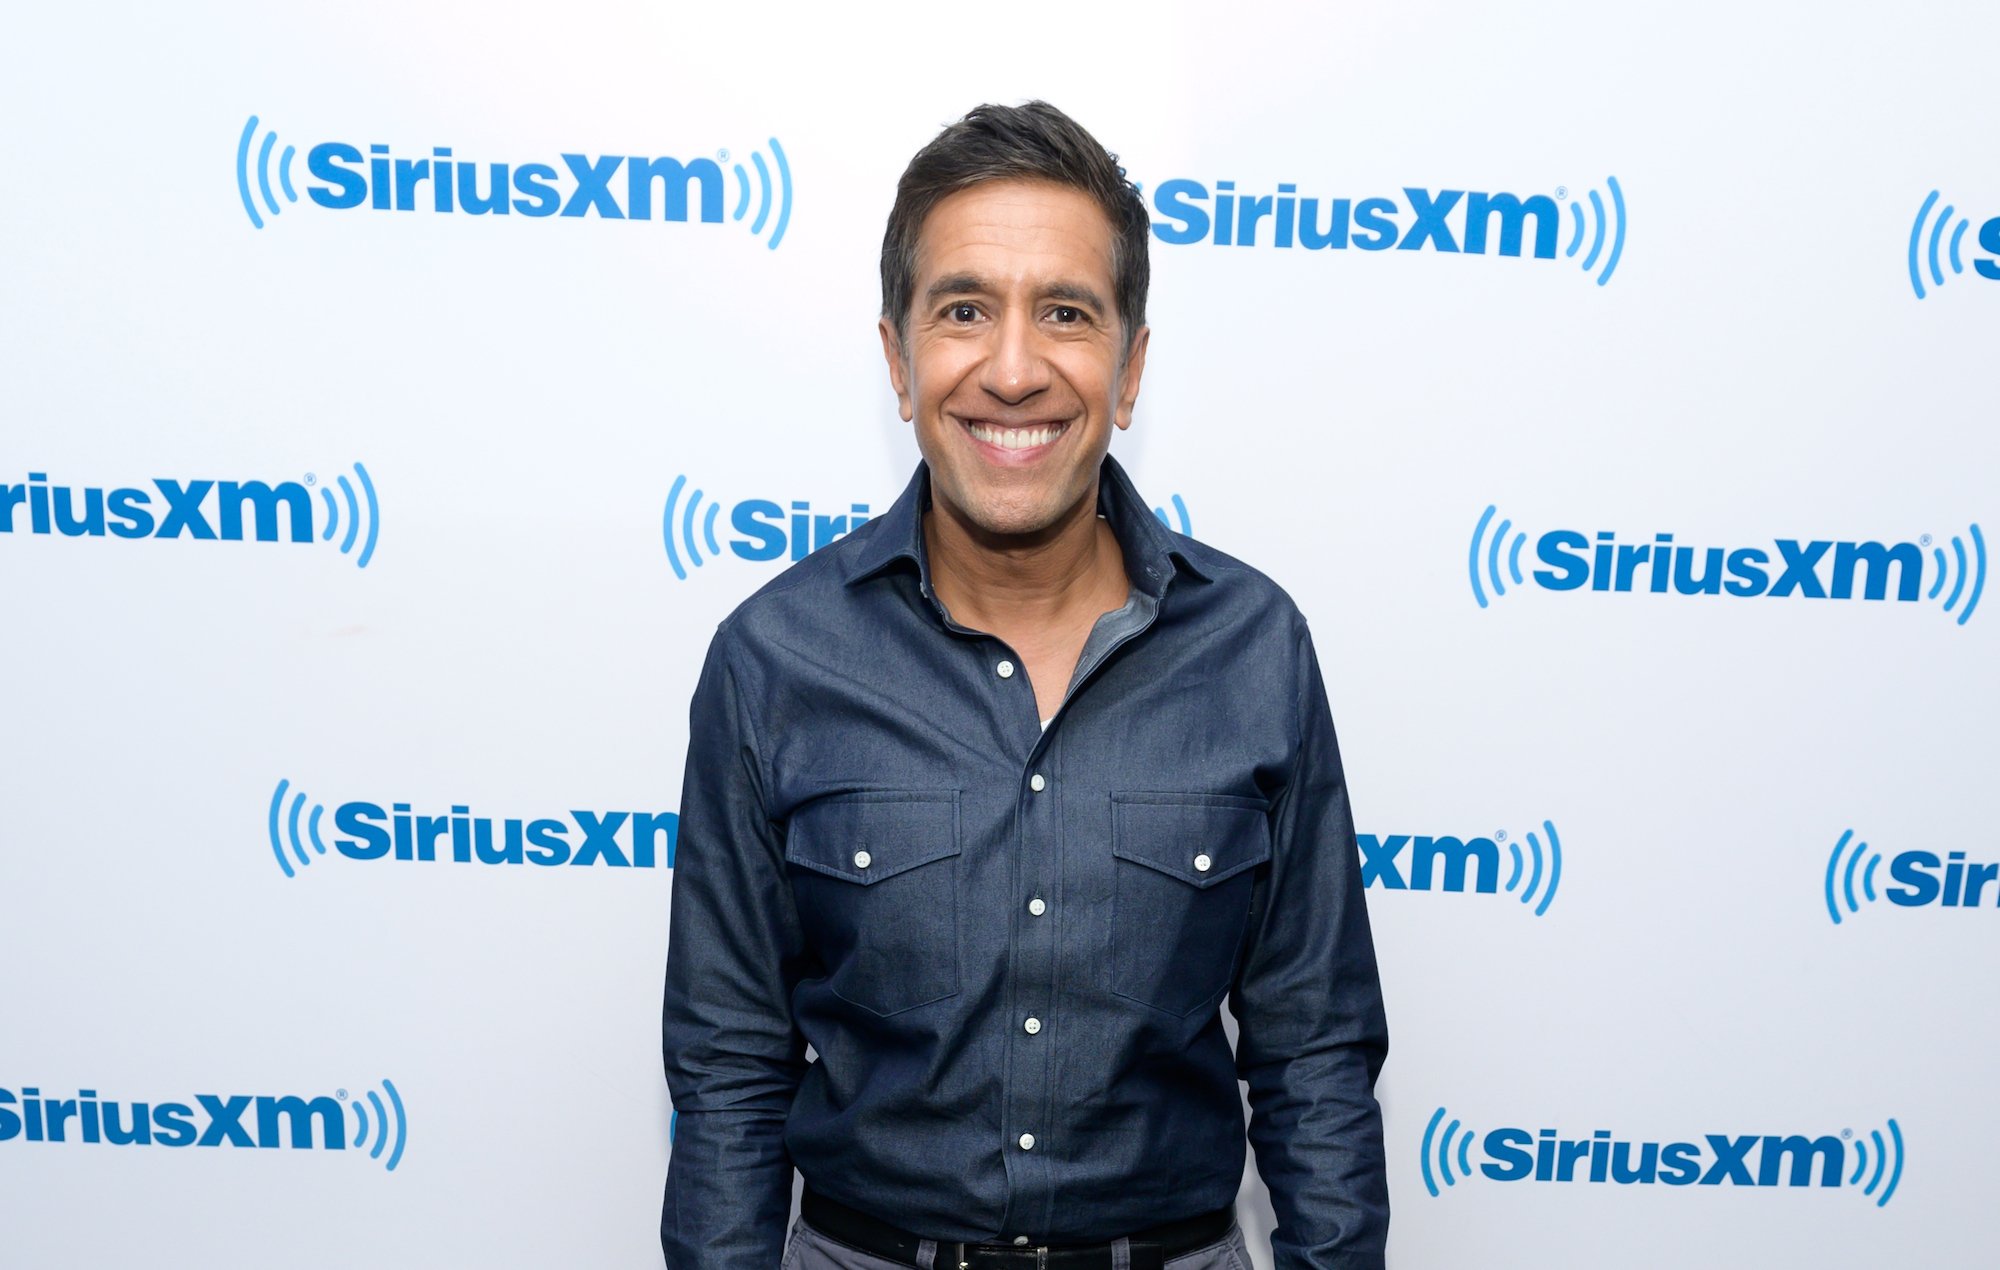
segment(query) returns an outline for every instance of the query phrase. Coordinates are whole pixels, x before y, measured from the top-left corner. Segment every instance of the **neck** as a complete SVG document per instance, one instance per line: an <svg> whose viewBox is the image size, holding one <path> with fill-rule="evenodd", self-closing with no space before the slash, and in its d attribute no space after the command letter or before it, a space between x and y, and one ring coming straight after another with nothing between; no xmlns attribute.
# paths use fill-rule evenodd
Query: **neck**
<svg viewBox="0 0 2000 1270"><path fill-rule="evenodd" d="M1046 529L1026 535L1003 535L984 530L935 497L922 525L933 589L959 624L990 631L1006 630L1021 624L1059 621L1076 609L1104 612L1105 597L1115 590L1118 597L1109 607L1122 603L1127 583L1121 551L1108 525L1096 516L1098 485L1094 481L1086 497Z"/></svg>

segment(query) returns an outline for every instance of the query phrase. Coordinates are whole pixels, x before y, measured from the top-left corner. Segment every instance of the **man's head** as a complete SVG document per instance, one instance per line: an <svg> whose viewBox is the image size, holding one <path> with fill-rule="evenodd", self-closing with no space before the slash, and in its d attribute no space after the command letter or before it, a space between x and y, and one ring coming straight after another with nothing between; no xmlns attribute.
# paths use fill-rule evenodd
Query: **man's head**
<svg viewBox="0 0 2000 1270"><path fill-rule="evenodd" d="M1148 222L1143 204L1112 156L1073 120L1044 102L1017 107L980 106L917 153L899 183L882 250L883 310L879 326L893 386L931 470L933 503L972 530L1005 538L1041 534L1084 512L1114 425L1128 428L1145 360Z"/></svg>

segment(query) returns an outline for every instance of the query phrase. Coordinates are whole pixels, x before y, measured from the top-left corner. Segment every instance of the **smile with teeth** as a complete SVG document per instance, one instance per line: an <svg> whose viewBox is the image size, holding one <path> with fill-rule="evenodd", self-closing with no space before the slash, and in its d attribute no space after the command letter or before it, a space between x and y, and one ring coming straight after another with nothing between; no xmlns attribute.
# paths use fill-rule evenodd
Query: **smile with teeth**
<svg viewBox="0 0 2000 1270"><path fill-rule="evenodd" d="M974 439L1005 449L1020 450L1033 448L1051 443L1065 433L1069 424L1061 423L1023 427L1001 427L970 421L966 426Z"/></svg>

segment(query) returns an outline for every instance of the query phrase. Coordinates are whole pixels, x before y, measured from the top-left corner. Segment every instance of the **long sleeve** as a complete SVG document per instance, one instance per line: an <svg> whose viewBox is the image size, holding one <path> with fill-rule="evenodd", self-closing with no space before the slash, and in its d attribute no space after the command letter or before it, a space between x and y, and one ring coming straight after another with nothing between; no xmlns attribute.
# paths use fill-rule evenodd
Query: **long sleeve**
<svg viewBox="0 0 2000 1270"><path fill-rule="evenodd" d="M1301 702L1296 767L1275 809L1271 874L1253 916L1249 941L1230 1003L1239 1025L1237 1068L1249 1087L1250 1139L1277 1218L1272 1250L1279 1270L1381 1270L1389 1217L1380 1109L1372 1091L1387 1049L1387 1027L1358 865L1348 794L1318 662L1302 620L1298 637Z"/></svg>
<svg viewBox="0 0 2000 1270"><path fill-rule="evenodd" d="M804 945L783 862L783 840L765 815L764 760L729 649L735 634L726 623L713 641L693 700L672 893L663 1015L663 1059L676 1119L662 1213L661 1242L668 1270L769 1270L780 1262L789 1211L793 1167L783 1139L786 1117L806 1067L803 1041L792 1021L790 999Z"/></svg>

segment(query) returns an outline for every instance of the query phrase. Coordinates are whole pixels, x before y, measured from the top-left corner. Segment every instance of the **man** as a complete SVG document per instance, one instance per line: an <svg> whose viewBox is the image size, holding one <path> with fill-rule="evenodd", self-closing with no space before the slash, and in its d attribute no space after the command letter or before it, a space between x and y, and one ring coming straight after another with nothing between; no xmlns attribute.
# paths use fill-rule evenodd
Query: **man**
<svg viewBox="0 0 2000 1270"><path fill-rule="evenodd" d="M1107 451L1112 427L1128 428L1146 360L1147 214L1110 154L1062 112L1040 102L974 110L917 154L900 182L883 247L881 340L903 417L913 422L924 463L891 509L763 587L718 629L693 701L663 1016L665 1067L678 1116L663 1211L663 1247L672 1270L816 1267L1229 1268L1248 1265L1232 1209L1245 1157L1238 1075L1249 1085L1250 1135L1279 1220L1272 1247L1280 1268L1381 1267L1388 1209L1375 1081L1387 1038L1342 769L1306 623L1280 589L1247 566L1162 527ZM806 1181L800 1222L784 1240L794 1166ZM1240 1030L1233 1058L1218 1010L1226 993Z"/></svg>

